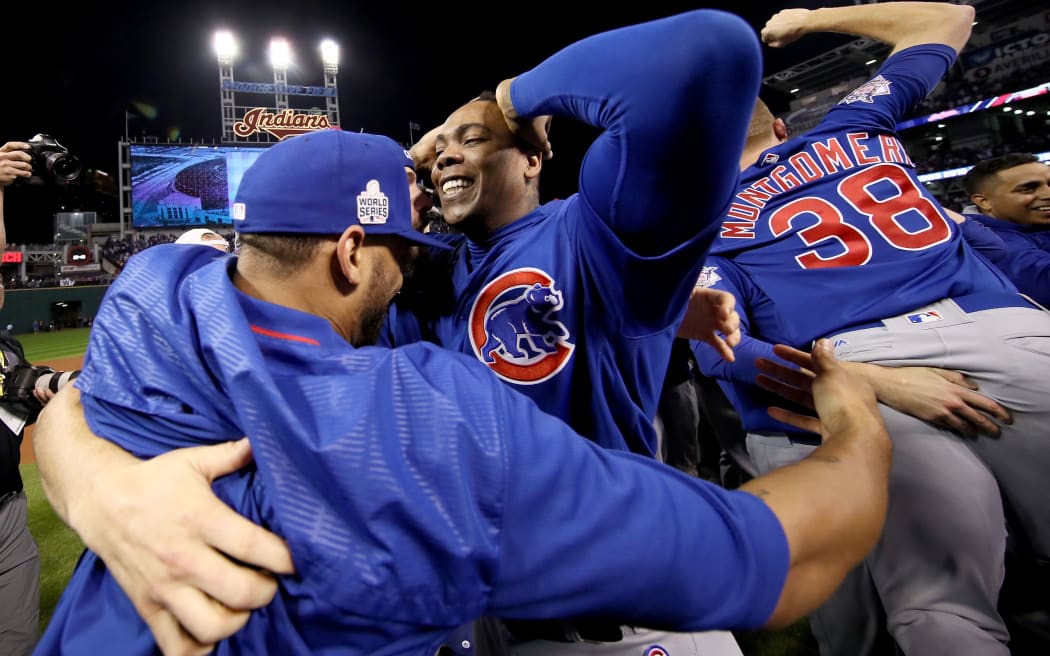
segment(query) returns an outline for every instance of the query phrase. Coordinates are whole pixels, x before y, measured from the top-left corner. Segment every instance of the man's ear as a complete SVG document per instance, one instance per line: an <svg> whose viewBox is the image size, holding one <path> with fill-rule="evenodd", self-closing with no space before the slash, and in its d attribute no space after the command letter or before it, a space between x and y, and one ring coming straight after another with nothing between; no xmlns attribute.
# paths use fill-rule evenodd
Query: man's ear
<svg viewBox="0 0 1050 656"><path fill-rule="evenodd" d="M363 269L363 250L365 234L363 228L358 225L351 225L341 235L337 244L336 253L339 268L344 278L352 285L356 286L362 283Z"/></svg>
<svg viewBox="0 0 1050 656"><path fill-rule="evenodd" d="M774 134L776 137L779 143L784 143L788 138L788 132L786 124L781 118L776 118L772 125Z"/></svg>
<svg viewBox="0 0 1050 656"><path fill-rule="evenodd" d="M543 162L542 155L537 153L527 155L527 162L524 174L527 180L537 178L540 174Z"/></svg>
<svg viewBox="0 0 1050 656"><path fill-rule="evenodd" d="M975 193L970 196L971 202L979 208L983 214L991 214L991 204L983 193Z"/></svg>

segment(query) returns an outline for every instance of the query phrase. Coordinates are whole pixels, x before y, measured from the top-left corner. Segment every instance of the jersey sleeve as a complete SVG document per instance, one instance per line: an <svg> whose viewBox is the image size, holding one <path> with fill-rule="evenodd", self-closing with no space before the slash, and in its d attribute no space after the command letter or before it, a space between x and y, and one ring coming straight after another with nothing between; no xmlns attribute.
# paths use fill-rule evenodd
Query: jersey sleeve
<svg viewBox="0 0 1050 656"><path fill-rule="evenodd" d="M797 369L795 365L774 354L772 343L750 334L752 315L755 305L755 298L761 294L750 280L737 269L731 260L717 256L710 256L698 283L733 294L737 302L737 310L740 317L741 341L734 349L735 361L725 361L713 347L702 341L689 340L701 374L716 380L740 417L745 429L782 432L798 430L775 420L767 414L767 407L776 406L802 410L756 385L760 372L755 361L759 358L764 358Z"/></svg>
<svg viewBox="0 0 1050 656"><path fill-rule="evenodd" d="M738 17L714 10L699 10L598 34L569 46L515 79L511 89L512 103L521 114L568 116L603 130L584 155L579 178L580 217L574 226L578 255L599 278L609 279L608 272L637 283L615 291L626 307L659 313L667 324L668 297L676 299L691 286L684 273L696 265L709 244L738 179L738 164L759 82L761 54L754 30ZM648 281L670 286L668 293L655 293Z"/></svg>
<svg viewBox="0 0 1050 656"><path fill-rule="evenodd" d="M957 54L952 47L941 44L927 44L907 48L887 58L875 76L849 93L829 111L819 127L821 131L846 127L854 131L865 128L887 132L895 132L897 123L933 91L955 61Z"/></svg>
<svg viewBox="0 0 1050 656"><path fill-rule="evenodd" d="M1050 307L1050 253L1037 247L1022 237L1018 237L1006 232L999 233L978 220L968 218L960 227L966 242L1008 277L1017 287L1020 292L1045 307Z"/></svg>
<svg viewBox="0 0 1050 656"><path fill-rule="evenodd" d="M507 440L507 485L502 530L499 574L493 587L490 614L510 619L544 619L586 615L618 618L622 621L681 630L756 628L765 623L779 599L788 566L787 541L775 516L765 504L750 494L728 490L685 475L650 458L603 449L577 436L561 421L539 412L531 402L509 390L501 394L512 431Z"/></svg>

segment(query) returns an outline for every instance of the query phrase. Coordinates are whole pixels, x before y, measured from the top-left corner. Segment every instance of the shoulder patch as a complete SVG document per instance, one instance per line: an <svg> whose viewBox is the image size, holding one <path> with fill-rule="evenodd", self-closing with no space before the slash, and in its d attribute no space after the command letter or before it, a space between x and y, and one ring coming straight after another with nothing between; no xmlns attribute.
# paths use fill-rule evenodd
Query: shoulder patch
<svg viewBox="0 0 1050 656"><path fill-rule="evenodd" d="M872 104L874 96L891 95L890 84L892 83L881 75L879 75L855 89L842 99L838 104L851 104L855 102L861 102Z"/></svg>
<svg viewBox="0 0 1050 656"><path fill-rule="evenodd" d="M708 288L719 282L722 278L716 273L717 267L711 266L704 266L695 284L696 287Z"/></svg>

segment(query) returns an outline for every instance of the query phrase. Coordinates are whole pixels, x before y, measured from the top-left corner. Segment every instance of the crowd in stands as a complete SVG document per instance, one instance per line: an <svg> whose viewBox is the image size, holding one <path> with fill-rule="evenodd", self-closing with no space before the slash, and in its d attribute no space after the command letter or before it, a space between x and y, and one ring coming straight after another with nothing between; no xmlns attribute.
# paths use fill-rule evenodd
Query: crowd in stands
<svg viewBox="0 0 1050 656"><path fill-rule="evenodd" d="M62 286L62 277L54 276L28 276L24 279L17 276L8 276L3 285L9 290L16 289L32 289ZM105 273L98 273L97 275L89 276L78 275L74 279L76 284L85 285L109 285L113 280L115 276Z"/></svg>
<svg viewBox="0 0 1050 656"><path fill-rule="evenodd" d="M134 254L154 245L166 243L174 243L183 230L176 233L162 232L139 233L131 232L126 233L121 237L114 237L110 235L102 245L102 256L118 268L122 268L129 258ZM234 244L234 236L233 231L219 232L230 244Z"/></svg>
<svg viewBox="0 0 1050 656"><path fill-rule="evenodd" d="M922 116L991 98L1001 94L1025 90L1050 81L1050 62L1024 69L998 80L974 82L957 75L947 83L941 93L933 95L920 104L910 115L910 117Z"/></svg>
<svg viewBox="0 0 1050 656"><path fill-rule="evenodd" d="M1050 149L1050 135L1043 133L1029 133L1004 143L995 145L990 144L977 148L965 147L945 148L933 151L926 157L915 161L917 172L922 173L969 166L975 162L1013 152L1042 152Z"/></svg>

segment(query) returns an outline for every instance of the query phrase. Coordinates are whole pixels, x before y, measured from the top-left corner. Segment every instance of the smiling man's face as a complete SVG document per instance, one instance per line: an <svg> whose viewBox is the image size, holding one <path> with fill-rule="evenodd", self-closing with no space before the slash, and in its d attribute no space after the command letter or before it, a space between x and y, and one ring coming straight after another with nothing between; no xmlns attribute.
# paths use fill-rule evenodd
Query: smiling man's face
<svg viewBox="0 0 1050 656"><path fill-rule="evenodd" d="M998 171L987 180L979 191L971 198L983 213L1005 221L1023 225L1050 226L1050 166L1039 162L1031 162Z"/></svg>

